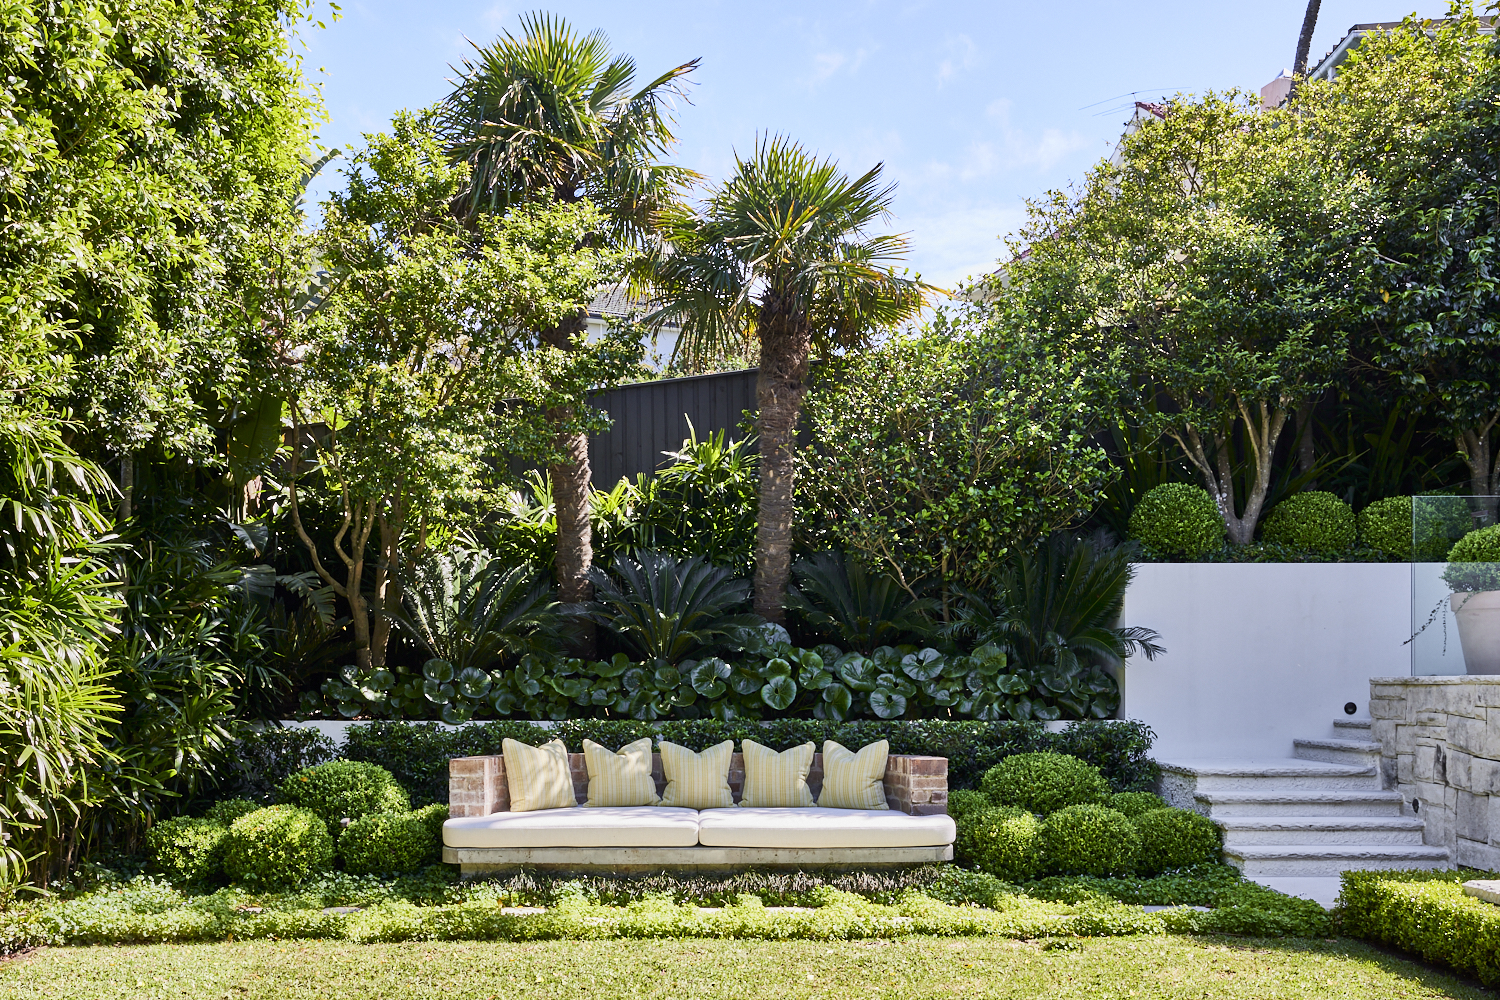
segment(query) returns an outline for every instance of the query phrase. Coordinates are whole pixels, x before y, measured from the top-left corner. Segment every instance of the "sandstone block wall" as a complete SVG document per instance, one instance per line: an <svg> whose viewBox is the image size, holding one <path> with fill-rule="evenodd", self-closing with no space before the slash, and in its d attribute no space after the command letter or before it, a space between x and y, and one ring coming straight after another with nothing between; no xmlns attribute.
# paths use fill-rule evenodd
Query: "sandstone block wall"
<svg viewBox="0 0 1500 1000"><path fill-rule="evenodd" d="M1401 792L1404 813L1424 819L1424 841L1430 845L1446 847L1454 864L1500 871L1500 676L1374 677L1371 683L1372 738L1382 746L1382 776L1386 787Z"/></svg>

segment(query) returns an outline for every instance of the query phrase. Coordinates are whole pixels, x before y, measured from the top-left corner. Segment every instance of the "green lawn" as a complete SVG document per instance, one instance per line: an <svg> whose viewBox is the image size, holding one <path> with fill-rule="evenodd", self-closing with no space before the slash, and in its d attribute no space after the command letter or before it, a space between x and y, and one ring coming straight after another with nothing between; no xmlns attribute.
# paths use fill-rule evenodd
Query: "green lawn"
<svg viewBox="0 0 1500 1000"><path fill-rule="evenodd" d="M66 1000L167 997L196 1000L255 997L379 1000L541 998L806 998L1045 997L1049 1000L1073 998L1322 998L1493 997L1488 991L1349 940L1195 938L1169 935L1040 943L988 938L916 938L843 942L680 940L355 945L341 942L303 941L44 949L0 964L0 997Z"/></svg>

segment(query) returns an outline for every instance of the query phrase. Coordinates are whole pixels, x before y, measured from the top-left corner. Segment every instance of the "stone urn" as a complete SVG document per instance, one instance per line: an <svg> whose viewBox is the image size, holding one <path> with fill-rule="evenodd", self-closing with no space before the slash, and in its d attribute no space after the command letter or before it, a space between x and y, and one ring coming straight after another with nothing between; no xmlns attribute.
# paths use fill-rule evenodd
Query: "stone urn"
<svg viewBox="0 0 1500 1000"><path fill-rule="evenodd" d="M1467 675L1500 675L1500 591L1453 592L1450 596L1450 607L1455 616Z"/></svg>

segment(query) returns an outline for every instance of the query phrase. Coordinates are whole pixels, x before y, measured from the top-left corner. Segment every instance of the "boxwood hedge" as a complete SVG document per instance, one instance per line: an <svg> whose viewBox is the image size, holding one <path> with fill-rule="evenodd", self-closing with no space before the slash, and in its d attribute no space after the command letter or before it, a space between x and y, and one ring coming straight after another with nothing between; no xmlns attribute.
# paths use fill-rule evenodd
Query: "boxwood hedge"
<svg viewBox="0 0 1500 1000"><path fill-rule="evenodd" d="M1356 871L1343 873L1339 903L1345 933L1416 954L1427 961L1441 963L1472 976L1488 987L1500 986L1500 907L1463 894L1461 882L1471 879L1495 879L1499 875L1470 870L1446 871Z"/></svg>

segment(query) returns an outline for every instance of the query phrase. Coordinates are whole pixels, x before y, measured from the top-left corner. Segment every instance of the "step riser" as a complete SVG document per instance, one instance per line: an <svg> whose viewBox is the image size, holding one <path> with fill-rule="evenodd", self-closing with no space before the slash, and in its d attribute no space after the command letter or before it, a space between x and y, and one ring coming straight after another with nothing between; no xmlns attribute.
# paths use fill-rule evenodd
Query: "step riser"
<svg viewBox="0 0 1500 1000"><path fill-rule="evenodd" d="M1257 792L1343 790L1380 790L1378 771L1363 775L1334 776L1316 775L1300 776L1244 775L1197 775L1194 792L1215 791L1236 791Z"/></svg>
<svg viewBox="0 0 1500 1000"><path fill-rule="evenodd" d="M1247 862L1226 853L1225 861L1240 870L1246 878L1275 877L1336 877L1349 870L1391 870L1414 869L1435 870L1449 868L1447 860L1377 859L1352 859L1345 861L1334 859L1255 859Z"/></svg>
<svg viewBox="0 0 1500 1000"><path fill-rule="evenodd" d="M1211 804L1199 799L1197 803L1198 809L1215 820L1234 817L1291 816L1319 817L1324 816L1353 817L1394 817L1402 815L1400 802L1382 803L1334 801L1312 803L1302 802L1226 803Z"/></svg>
<svg viewBox="0 0 1500 1000"><path fill-rule="evenodd" d="M1422 830L1228 830L1224 831L1224 844L1226 849L1238 846L1306 845L1353 846L1397 845L1402 846L1420 846L1422 842Z"/></svg>
<svg viewBox="0 0 1500 1000"><path fill-rule="evenodd" d="M1295 750L1296 758L1346 766L1363 767L1378 766L1381 755L1376 752L1319 747L1308 747L1298 746Z"/></svg>

